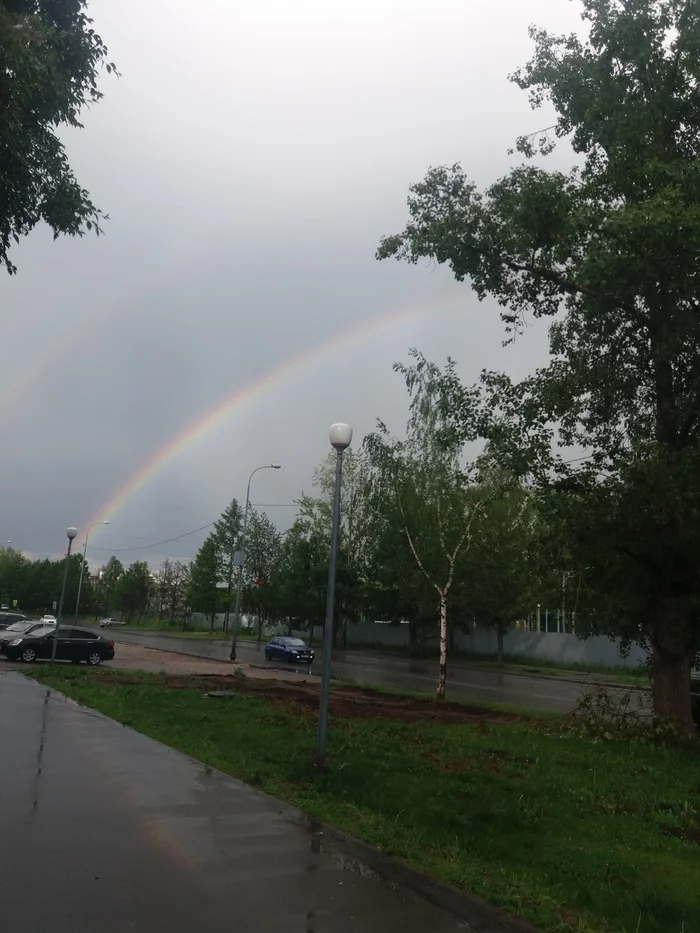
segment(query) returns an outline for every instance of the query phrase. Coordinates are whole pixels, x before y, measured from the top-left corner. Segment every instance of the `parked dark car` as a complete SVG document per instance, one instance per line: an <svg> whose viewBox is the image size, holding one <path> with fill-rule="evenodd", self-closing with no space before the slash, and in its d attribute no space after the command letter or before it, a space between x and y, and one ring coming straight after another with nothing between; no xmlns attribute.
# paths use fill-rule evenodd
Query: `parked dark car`
<svg viewBox="0 0 700 933"><path fill-rule="evenodd" d="M0 611L0 630L4 630L10 625L16 622L26 621L27 617L21 613L13 611Z"/></svg>
<svg viewBox="0 0 700 933"><path fill-rule="evenodd" d="M77 663L84 661L91 666L97 666L105 660L111 660L114 656L114 643L98 633L82 628L60 626L58 633L58 640L56 650L56 658ZM20 660L28 663L40 659L51 658L53 640L55 628L51 626L44 626L28 634L20 634L10 642L0 643L0 650L10 660Z"/></svg>
<svg viewBox="0 0 700 933"><path fill-rule="evenodd" d="M12 623L5 629L0 632L0 644L9 642L22 635L28 634L46 626L42 623L37 621L26 620Z"/></svg>
<svg viewBox="0 0 700 933"><path fill-rule="evenodd" d="M273 660L280 660L288 663L299 662L311 664L314 658L314 651L299 638L278 636L271 639L265 647L265 657L268 661Z"/></svg>
<svg viewBox="0 0 700 933"><path fill-rule="evenodd" d="M693 720L696 725L700 728L700 677L693 677L691 680L691 700Z"/></svg>

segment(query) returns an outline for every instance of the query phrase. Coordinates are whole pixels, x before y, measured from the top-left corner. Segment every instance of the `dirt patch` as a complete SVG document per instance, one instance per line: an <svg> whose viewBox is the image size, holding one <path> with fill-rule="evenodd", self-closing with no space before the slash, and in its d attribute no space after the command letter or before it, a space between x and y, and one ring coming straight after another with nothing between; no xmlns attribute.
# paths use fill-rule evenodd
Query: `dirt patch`
<svg viewBox="0 0 700 933"><path fill-rule="evenodd" d="M369 688L341 685L331 688L330 709L333 715L353 719L383 719L408 722L428 721L440 723L459 723L512 722L522 718L506 712L459 703L442 702L382 694ZM270 679L239 678L234 675L200 674L183 675L163 672L158 679L158 684L166 689L195 690L203 692L222 691L240 692L263 697L278 702L286 708L302 713L316 714L319 700L318 684ZM119 686L142 685L143 681L124 675L112 675L105 673L99 675L99 683Z"/></svg>

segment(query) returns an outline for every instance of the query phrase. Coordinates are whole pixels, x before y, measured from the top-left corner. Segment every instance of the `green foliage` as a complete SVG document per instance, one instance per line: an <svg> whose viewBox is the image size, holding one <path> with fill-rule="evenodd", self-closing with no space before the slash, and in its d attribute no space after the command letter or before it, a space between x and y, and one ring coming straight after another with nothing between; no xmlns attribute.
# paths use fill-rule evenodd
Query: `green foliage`
<svg viewBox="0 0 700 933"><path fill-rule="evenodd" d="M152 584L148 564L144 561L136 561L129 566L119 577L116 587L116 602L119 610L127 615L127 621L130 621L135 612L138 616L147 608Z"/></svg>
<svg viewBox="0 0 700 933"><path fill-rule="evenodd" d="M215 523L212 538L216 548L220 569L220 578L229 579L233 572L234 552L240 548L240 540L243 524L243 511L236 499L233 499Z"/></svg>
<svg viewBox="0 0 700 933"><path fill-rule="evenodd" d="M245 604L249 611L254 613L258 620L258 629L261 635L264 621L278 616L283 607L279 604L278 579L282 557L282 537L274 524L265 513L259 513L254 509L250 510L246 539L246 557L244 570L245 592Z"/></svg>
<svg viewBox="0 0 700 933"><path fill-rule="evenodd" d="M471 582L470 605L479 624L493 627L499 635L499 655L503 654L503 636L518 621L526 617L528 612L537 602L539 580L535 573L538 517L533 494L500 471L488 470L480 476L484 493L484 505L478 515L473 533L475 546L470 548L467 558L467 573Z"/></svg>
<svg viewBox="0 0 700 933"><path fill-rule="evenodd" d="M194 610L212 616L218 611L221 600L217 585L220 579L220 560L216 537L214 533L208 536L199 550L195 559L191 565L188 592L188 602Z"/></svg>
<svg viewBox="0 0 700 933"><path fill-rule="evenodd" d="M105 616L110 616L113 608L117 603L117 598L119 582L124 573L123 563L113 555L98 573L98 580L95 590L95 598L98 606Z"/></svg>
<svg viewBox="0 0 700 933"><path fill-rule="evenodd" d="M173 623L179 616L183 625L189 609L188 593L190 578L190 566L181 561L173 561L166 559L160 567L153 575L153 585L151 589L151 607L159 621L165 617Z"/></svg>
<svg viewBox="0 0 700 933"><path fill-rule="evenodd" d="M282 617L287 619L291 627L313 630L316 626L322 626L325 618L325 606L328 569L328 540L311 531L307 524L297 520L286 534L282 545L277 583L278 587L278 602Z"/></svg>
<svg viewBox="0 0 700 933"><path fill-rule="evenodd" d="M556 140L567 139L581 159L567 174L525 163L480 193L458 165L431 170L409 197L410 221L402 234L384 239L377 254L415 261L427 257L449 265L458 280L468 279L480 298L492 296L499 302L508 333L514 338L529 316L550 318L550 363L518 384L498 373L483 373L479 387L461 389L452 364L441 374L419 357L411 373L429 373L451 436L489 438L493 453L512 470L532 477L541 489L559 492L549 503L564 525L581 597L590 607L591 631L603 629L652 646L655 667L654 696L657 712L690 727L688 686L691 663L700 649L700 586L696 556L700 547L700 325L697 271L700 257L700 18L696 4L673 0L581 0L590 31L587 40L532 29L535 57L512 78L529 95L535 108L548 101L558 113L555 127L517 142L517 149L530 160L550 152Z"/></svg>
<svg viewBox="0 0 700 933"><path fill-rule="evenodd" d="M59 603L64 571L65 557L54 560L47 559L31 561L18 551L8 547L0 549L0 600L11 608L16 599L18 611L40 614L53 611L53 602ZM75 608L82 559L82 554L73 554L70 559L64 607L64 616L71 615ZM81 598L81 605L87 608L94 600L92 582L89 577L89 572L86 567Z"/></svg>
<svg viewBox="0 0 700 933"><path fill-rule="evenodd" d="M100 36L96 34L86 13L86 0L53 0L49 2L34 0L0 0L0 58L3 64L3 78L0 84L0 112L2 123L0 170L0 262L11 274L16 270L8 255L10 247L42 221L48 224L56 237L62 234L82 236L86 231L101 232L102 213L93 205L87 192L80 187L71 169L59 131L63 127L80 127L79 116L83 108L100 100L102 95L97 86L98 72L103 67L109 73L117 71Z"/></svg>
<svg viewBox="0 0 700 933"><path fill-rule="evenodd" d="M313 482L317 495L303 495L299 501L299 513L292 532L288 537L287 559L285 564L286 584L291 593L296 593L296 607L306 626L322 624L324 620L336 465L336 454L331 452L315 470ZM336 621L334 631L335 645L345 647L347 625L360 619L366 607L367 594L365 584L368 573L368 543L374 532L374 517L370 509L367 460L364 454L349 449L344 453L341 495L341 521L339 533L336 579ZM299 598L304 587L307 591L308 599Z"/></svg>
<svg viewBox="0 0 700 933"><path fill-rule="evenodd" d="M234 498L215 523L212 535L218 567L217 580L225 581L227 585L225 600L225 610L226 614L225 627L227 626L232 599L234 571L234 564L235 552L241 549L241 540L244 518L243 511L235 498Z"/></svg>

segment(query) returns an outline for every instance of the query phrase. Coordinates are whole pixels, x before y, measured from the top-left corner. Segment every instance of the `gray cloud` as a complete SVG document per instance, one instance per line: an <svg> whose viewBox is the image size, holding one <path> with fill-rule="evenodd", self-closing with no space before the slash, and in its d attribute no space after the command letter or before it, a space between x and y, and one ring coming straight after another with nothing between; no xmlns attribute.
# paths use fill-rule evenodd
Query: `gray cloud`
<svg viewBox="0 0 700 933"><path fill-rule="evenodd" d="M280 474L257 476L253 501L288 503L309 487L312 469L327 450L327 425L340 418L354 422L358 441L379 415L399 431L405 420L406 395L390 365L416 344L437 360L454 355L468 379L485 364L525 372L544 355L545 335L542 324L505 352L497 312L451 281L445 270L376 263L373 254L380 236L404 226L407 188L433 164L461 160L479 183L487 183L513 164L506 150L516 135L548 123L505 78L530 55L526 29L531 20L565 30L578 27L577 7L557 0L497 0L475 5L456 0L357 0L353 3L262 1L254 3L94 0L90 11L124 77L104 80L105 100L85 115L85 130L65 137L78 177L110 217L104 238L52 242L45 229L37 231L14 252L20 275L0 281L3 310L3 365L0 380L0 429L2 433L0 536L37 555L61 551L65 525L82 525L173 438L228 397L302 356L308 362L237 407L175 456L94 536L95 557L179 534L215 518L232 496L244 497L246 476L257 463L278 459L286 466ZM171 546L123 554L127 558L193 555L202 534ZM402 310L425 309L372 332L371 325ZM284 527L293 510L280 507L269 512ZM365 332L364 339L336 339L355 330Z"/></svg>

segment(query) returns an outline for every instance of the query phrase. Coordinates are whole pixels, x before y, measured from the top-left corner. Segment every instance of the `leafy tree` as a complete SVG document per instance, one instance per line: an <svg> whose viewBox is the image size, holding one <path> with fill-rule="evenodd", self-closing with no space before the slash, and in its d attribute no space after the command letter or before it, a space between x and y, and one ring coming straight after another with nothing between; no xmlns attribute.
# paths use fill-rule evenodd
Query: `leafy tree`
<svg viewBox="0 0 700 933"><path fill-rule="evenodd" d="M372 532L373 517L369 508L368 464L365 454L347 449L343 461L341 522L339 533L336 579L336 601L338 622L334 629L334 640L337 647L345 647L347 635L347 623L359 620L366 605L366 591L368 543ZM335 479L336 456L332 451L314 472L313 487L318 490L317 495L303 495L299 501L298 527L309 542L313 542L312 549L317 551L323 567L328 567Z"/></svg>
<svg viewBox="0 0 700 933"><path fill-rule="evenodd" d="M2 547L0 551L0 598L4 604L11 606L16 599L18 606L25 606L29 607L30 593L27 586L29 571L32 563L18 551L10 547Z"/></svg>
<svg viewBox="0 0 700 933"><path fill-rule="evenodd" d="M109 73L116 69L107 58L107 48L91 26L83 0L0 0L0 51L3 79L0 85L0 118L2 125L2 140L0 145L0 263L11 273L16 271L8 255L11 246L43 220L51 227L56 238L59 234L82 235L87 231L101 232L102 213L94 206L85 190L80 187L69 164L64 145L58 134L60 127L81 127L78 118L83 107L101 100L102 95L96 85L101 66Z"/></svg>
<svg viewBox="0 0 700 933"><path fill-rule="evenodd" d="M137 616L147 607L151 585L151 579L147 561L135 561L120 576L116 588L116 599L118 607L122 613L126 613L129 622L136 612Z"/></svg>
<svg viewBox="0 0 700 933"><path fill-rule="evenodd" d="M224 579L227 585L226 594L226 606L224 622L224 631L228 630L232 596L234 569L235 571L234 559L235 552L240 549L243 520L243 512L235 497L214 525L213 539L219 564L219 574L218 579Z"/></svg>
<svg viewBox="0 0 700 933"><path fill-rule="evenodd" d="M502 666L504 658L504 636L515 623L526 615L532 603L538 581L535 572L538 541L538 525L535 501L532 493L497 471L488 470L480 476L481 486L488 491L474 529L475 546L470 549L467 558L467 574L471 582L470 593L470 607L478 624L492 627L497 633L498 663Z"/></svg>
<svg viewBox="0 0 700 933"><path fill-rule="evenodd" d="M308 629L312 641L314 628L324 626L328 571L328 541L311 531L307 524L297 519L287 533L282 546L276 589L280 615L287 619L290 631L293 625L300 629Z"/></svg>
<svg viewBox="0 0 700 933"><path fill-rule="evenodd" d="M204 541L191 565L187 597L189 603L194 610L209 615L210 619L210 630L213 631L215 617L219 607L220 597L217 585L220 579L220 561L217 540L213 532Z"/></svg>
<svg viewBox="0 0 700 933"><path fill-rule="evenodd" d="M481 193L459 166L434 169L412 191L409 201L411 220L402 234L384 239L377 254L417 261L425 257L449 264L458 280L468 279L480 297L495 296L512 337L529 315L550 318L550 363L517 385L500 374L485 373L481 431L510 454L510 465L529 470L541 486L554 485L565 493L560 499L577 565L585 569L584 591L594 598L591 627L650 645L653 659L653 697L655 712L691 729L690 671L700 646L700 342L700 11L695 3L676 0L582 0L583 16L590 28L587 40L532 28L535 56L512 80L529 94L534 108L549 101L557 112L556 126L517 141L517 150L529 160ZM548 171L531 160L547 153L562 139L569 140L580 161L570 172ZM444 395L457 430L473 431L474 392L458 390ZM454 373L445 373L445 388L454 387Z"/></svg>
<svg viewBox="0 0 700 933"><path fill-rule="evenodd" d="M124 572L123 564L113 554L110 558L107 563L98 573L98 582L95 589L95 597L106 617L110 615L113 607L116 603L118 583Z"/></svg>
<svg viewBox="0 0 700 933"><path fill-rule="evenodd" d="M408 546L424 588L425 596L432 595L439 620L439 668L437 696L443 698L446 690L449 609L455 583L463 573L477 516L484 503L485 493L471 483L471 470L462 469L459 462L460 444L443 444L438 412L425 392L416 391L413 372L407 378L409 390L415 393L405 441L392 439L382 423L377 432L365 441L375 472L375 483L379 486L380 496L393 505L392 527L399 542Z"/></svg>
<svg viewBox="0 0 700 933"><path fill-rule="evenodd" d="M258 623L258 641L261 640L263 623L277 608L275 594L282 552L282 540L279 532L274 524L265 513L260 513L252 509L249 516L246 543L246 558L244 572L246 587L246 602L257 615Z"/></svg>

